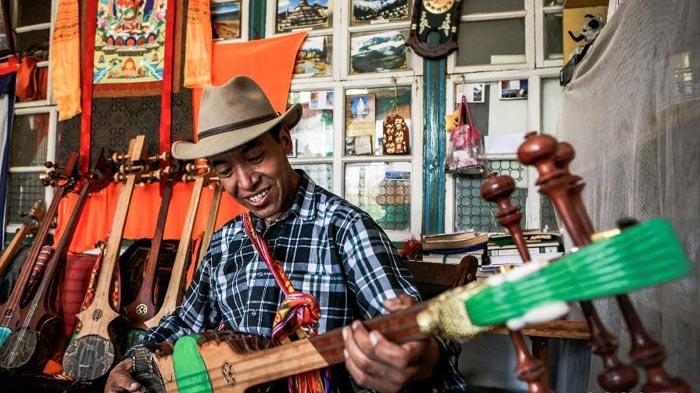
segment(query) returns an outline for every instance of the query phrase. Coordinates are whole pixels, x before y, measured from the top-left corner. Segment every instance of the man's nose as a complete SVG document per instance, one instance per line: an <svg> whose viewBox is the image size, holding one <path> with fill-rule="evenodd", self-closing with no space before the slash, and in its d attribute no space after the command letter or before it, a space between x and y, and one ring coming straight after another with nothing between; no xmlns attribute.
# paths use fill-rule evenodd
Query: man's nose
<svg viewBox="0 0 700 393"><path fill-rule="evenodd" d="M254 172L250 171L243 167L236 168L236 174L237 184L239 188L246 190L253 190L256 183L256 177Z"/></svg>

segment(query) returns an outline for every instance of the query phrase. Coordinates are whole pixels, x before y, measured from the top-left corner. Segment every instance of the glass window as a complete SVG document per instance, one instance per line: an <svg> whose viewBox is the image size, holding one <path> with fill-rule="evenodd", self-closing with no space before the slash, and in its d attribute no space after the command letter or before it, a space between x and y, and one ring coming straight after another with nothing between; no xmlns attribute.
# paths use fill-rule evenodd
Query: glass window
<svg viewBox="0 0 700 393"><path fill-rule="evenodd" d="M10 172L8 182L6 208L6 223L22 223L27 220L21 216L21 212L28 212L37 200L45 200L45 188L41 183L39 172L21 173L14 173Z"/></svg>
<svg viewBox="0 0 700 393"><path fill-rule="evenodd" d="M502 12L522 10L524 9L524 0L500 0L496 1L490 0L466 0L468 1L463 1L461 7L462 15L481 13L485 13Z"/></svg>
<svg viewBox="0 0 700 393"><path fill-rule="evenodd" d="M214 40L221 39L230 39L241 38L241 1L212 0L210 4L210 11L212 26L212 37Z"/></svg>
<svg viewBox="0 0 700 393"><path fill-rule="evenodd" d="M544 37L545 59L561 59L563 56L563 45L562 34L563 30L562 25L563 24L561 11L556 13L545 13L544 18L544 30L545 34Z"/></svg>
<svg viewBox="0 0 700 393"><path fill-rule="evenodd" d="M460 23L458 34L459 49L457 53L457 65L462 66L497 64L516 64L525 62L525 23L524 18L469 22Z"/></svg>
<svg viewBox="0 0 700 393"><path fill-rule="evenodd" d="M410 230L411 190L411 162L375 163L347 164L345 168L345 198L351 203L366 211L381 227L387 230Z"/></svg>
<svg viewBox="0 0 700 393"><path fill-rule="evenodd" d="M329 0L314 0L310 2L309 0L277 0L276 32L288 32L298 30L310 30L323 29L332 27L332 1L329 6Z"/></svg>
<svg viewBox="0 0 700 393"><path fill-rule="evenodd" d="M13 124L10 154L10 166L13 167L43 166L47 159L47 140L49 129L50 114L46 113L15 116Z"/></svg>
<svg viewBox="0 0 700 393"><path fill-rule="evenodd" d="M333 91L323 91L313 91L291 92L289 99L290 104L300 103L303 108L303 115L301 120L298 125L293 128L291 133L295 143L295 150L291 156L298 158L321 157L329 157L333 155L333 107L334 95Z"/></svg>
<svg viewBox="0 0 700 393"><path fill-rule="evenodd" d="M351 34L350 43L350 68L352 74L392 71L404 70L408 68L408 54L406 50L406 40L408 36L408 30L400 31L386 31L380 32Z"/></svg>
<svg viewBox="0 0 700 393"><path fill-rule="evenodd" d="M556 135L557 125L563 90L563 87L559 85L559 80L555 78L546 78L542 80L542 106L541 110L542 116L542 132L554 135Z"/></svg>
<svg viewBox="0 0 700 393"><path fill-rule="evenodd" d="M409 20L410 14L410 5L408 0L382 1L352 0L352 18L351 22L353 25L385 23L392 22L405 21Z"/></svg>
<svg viewBox="0 0 700 393"><path fill-rule="evenodd" d="M311 179L318 185L322 187L327 190L332 190L332 164L295 164L292 166L296 169L304 170Z"/></svg>
<svg viewBox="0 0 700 393"><path fill-rule="evenodd" d="M319 77L332 76L332 36L328 35L326 36L321 36L307 37L298 52L294 70L294 77Z"/></svg>

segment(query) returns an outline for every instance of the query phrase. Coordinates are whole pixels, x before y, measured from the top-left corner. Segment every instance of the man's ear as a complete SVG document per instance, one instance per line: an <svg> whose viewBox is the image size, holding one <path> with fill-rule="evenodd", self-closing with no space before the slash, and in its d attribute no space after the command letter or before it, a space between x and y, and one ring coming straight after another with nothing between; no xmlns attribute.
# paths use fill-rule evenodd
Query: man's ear
<svg viewBox="0 0 700 393"><path fill-rule="evenodd" d="M288 155L292 153L293 147L292 138L289 129L287 125L282 125L279 134L279 139L282 146L285 154Z"/></svg>

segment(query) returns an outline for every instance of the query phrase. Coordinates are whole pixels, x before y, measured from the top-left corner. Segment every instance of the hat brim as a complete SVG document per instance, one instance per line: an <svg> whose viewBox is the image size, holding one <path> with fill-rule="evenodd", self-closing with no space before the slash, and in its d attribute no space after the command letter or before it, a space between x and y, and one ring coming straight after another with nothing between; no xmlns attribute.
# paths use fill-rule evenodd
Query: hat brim
<svg viewBox="0 0 700 393"><path fill-rule="evenodd" d="M197 143L182 141L174 142L171 148L172 157L182 160L190 160L210 157L222 153L240 146L254 139L275 127L279 124L286 124L290 129L296 125L300 120L302 115L302 106L299 104L294 104L286 113L271 120L253 125L245 128L226 131L200 139Z"/></svg>

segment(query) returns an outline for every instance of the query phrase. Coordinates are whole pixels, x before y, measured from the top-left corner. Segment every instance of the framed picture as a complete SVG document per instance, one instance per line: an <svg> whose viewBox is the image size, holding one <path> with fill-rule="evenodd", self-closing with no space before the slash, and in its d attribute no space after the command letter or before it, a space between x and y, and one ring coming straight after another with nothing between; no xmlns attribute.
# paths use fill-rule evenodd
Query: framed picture
<svg viewBox="0 0 700 393"><path fill-rule="evenodd" d="M332 73L332 59L331 55L332 51L332 36L318 36L314 37L307 37L298 53L294 69L294 77L315 77L330 76Z"/></svg>
<svg viewBox="0 0 700 393"><path fill-rule="evenodd" d="M372 144L373 136L371 135L362 135L358 136L347 136L345 139L345 155L373 155L373 142Z"/></svg>
<svg viewBox="0 0 700 393"><path fill-rule="evenodd" d="M277 0L277 15L276 19L277 23L276 30L278 33L302 30L309 30L322 29L331 27L330 22L332 20L331 15L332 12L329 6L329 0L317 0L313 1L307 0Z"/></svg>
<svg viewBox="0 0 700 393"><path fill-rule="evenodd" d="M505 100L522 99L526 99L528 96L528 79L523 79L521 80L509 80L500 82L500 99Z"/></svg>
<svg viewBox="0 0 700 393"><path fill-rule="evenodd" d="M475 83L471 84L462 84L462 93L466 98L468 103L481 103L485 102L485 87L483 83Z"/></svg>
<svg viewBox="0 0 700 393"><path fill-rule="evenodd" d="M349 95L346 96L346 119L345 136L370 136L374 135L376 126L375 122L376 114L376 97L374 93L367 93L369 94Z"/></svg>
<svg viewBox="0 0 700 393"><path fill-rule="evenodd" d="M409 16L408 4L408 0L352 0L352 24L374 24L394 22L408 20Z"/></svg>
<svg viewBox="0 0 700 393"><path fill-rule="evenodd" d="M241 37L241 9L240 0L236 1L218 0L211 0L210 5L213 39L232 39Z"/></svg>
<svg viewBox="0 0 700 393"><path fill-rule="evenodd" d="M406 44L406 37L407 32L393 31L368 34L359 34L351 36L351 56L350 60L351 74L389 71L396 70L407 69Z"/></svg>

